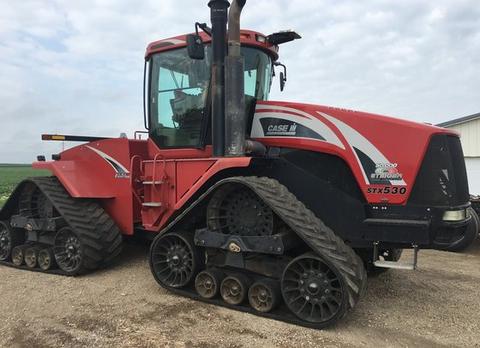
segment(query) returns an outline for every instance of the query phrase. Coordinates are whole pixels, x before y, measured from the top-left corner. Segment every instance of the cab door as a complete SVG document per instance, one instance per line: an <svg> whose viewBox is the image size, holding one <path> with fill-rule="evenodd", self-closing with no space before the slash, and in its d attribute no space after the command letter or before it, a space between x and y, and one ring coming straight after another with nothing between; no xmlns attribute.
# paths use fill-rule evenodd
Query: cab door
<svg viewBox="0 0 480 348"><path fill-rule="evenodd" d="M208 101L210 74L208 57L203 60L194 60L189 58L186 48L182 48L155 54L150 58L148 103L149 123L149 157L154 159L143 162L143 168L144 202L142 208L142 221L145 228L149 230L157 230L163 225L165 216L169 216L175 208L175 204L188 189L204 172L203 168L208 168L209 164L201 165L193 163L211 157L211 147L206 145L207 132L209 121L209 105ZM182 173L177 172L180 167Z"/></svg>
<svg viewBox="0 0 480 348"><path fill-rule="evenodd" d="M149 120L149 129L150 137L160 150L191 148L195 149L204 148L210 105L208 100L210 76L209 69L209 59L197 60L190 59L185 48L163 52L152 56L150 67Z"/></svg>

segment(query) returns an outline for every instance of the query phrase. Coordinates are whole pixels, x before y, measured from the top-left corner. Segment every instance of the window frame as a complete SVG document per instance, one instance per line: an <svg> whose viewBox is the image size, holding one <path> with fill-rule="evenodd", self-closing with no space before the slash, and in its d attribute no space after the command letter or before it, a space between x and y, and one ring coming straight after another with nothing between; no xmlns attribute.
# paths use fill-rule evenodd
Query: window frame
<svg viewBox="0 0 480 348"><path fill-rule="evenodd" d="M196 145L161 145L157 135L154 134L154 130L159 129L153 125L156 123L152 121L153 114L151 109L152 105L152 76L154 63L153 60L154 54L149 59L150 62L148 76L149 77L148 84L148 112L149 136L160 149L193 149L200 150L205 148L206 146L208 131L208 127L211 117L211 103L209 103L211 90L211 70L210 72L206 98L207 101L205 107L205 116L200 126L198 141ZM166 52L173 52L182 50L186 50L186 46L181 48L173 49ZM157 113L157 124L159 115ZM165 52L160 53L156 53L160 55ZM160 92L158 90L157 96ZM158 95L157 97L157 104L158 102Z"/></svg>

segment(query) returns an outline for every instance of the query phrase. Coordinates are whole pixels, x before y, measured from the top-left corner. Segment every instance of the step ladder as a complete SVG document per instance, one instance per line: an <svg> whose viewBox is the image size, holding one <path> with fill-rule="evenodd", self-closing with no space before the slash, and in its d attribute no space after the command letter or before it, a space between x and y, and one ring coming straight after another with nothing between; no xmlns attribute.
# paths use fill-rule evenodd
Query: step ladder
<svg viewBox="0 0 480 348"><path fill-rule="evenodd" d="M379 246L379 242L373 242L373 265L380 268L398 269L405 270L416 270L417 268L418 254L419 250L418 245L414 244L412 246L414 252L413 259L411 263L403 263L396 261L392 261L380 260L378 252Z"/></svg>
<svg viewBox="0 0 480 348"><path fill-rule="evenodd" d="M143 181L142 184L145 185L160 185L164 183L163 181L157 180L155 181Z"/></svg>
<svg viewBox="0 0 480 348"><path fill-rule="evenodd" d="M163 206L164 205L160 202L144 202L143 204L142 202L142 207L149 208L159 208ZM162 180L145 180L147 181L142 181L142 184L146 186L149 185L153 185L151 186L155 187L155 185L160 185L164 184L164 181Z"/></svg>
<svg viewBox="0 0 480 348"><path fill-rule="evenodd" d="M150 207L154 208L158 207L162 207L162 203L160 202L146 202L142 203L143 208L144 207L146 207L150 208Z"/></svg>

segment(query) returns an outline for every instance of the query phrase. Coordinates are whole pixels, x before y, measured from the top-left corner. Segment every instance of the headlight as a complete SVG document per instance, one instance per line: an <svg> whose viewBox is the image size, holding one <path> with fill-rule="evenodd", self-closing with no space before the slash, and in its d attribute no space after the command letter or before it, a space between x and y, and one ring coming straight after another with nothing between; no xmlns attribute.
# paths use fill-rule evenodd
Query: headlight
<svg viewBox="0 0 480 348"><path fill-rule="evenodd" d="M466 218L466 210L464 209L460 210L445 211L443 217L443 221L456 221L465 220Z"/></svg>

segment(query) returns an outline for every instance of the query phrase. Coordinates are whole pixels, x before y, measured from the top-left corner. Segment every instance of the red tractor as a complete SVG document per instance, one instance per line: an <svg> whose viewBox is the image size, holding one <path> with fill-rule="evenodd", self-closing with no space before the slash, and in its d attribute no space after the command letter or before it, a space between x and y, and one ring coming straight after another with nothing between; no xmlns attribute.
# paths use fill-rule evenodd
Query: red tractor
<svg viewBox="0 0 480 348"><path fill-rule="evenodd" d="M43 135L44 140L81 141L86 143L52 156L52 162L40 156L33 167L52 171L53 177L27 179L18 186L0 213L0 261L6 265L71 275L83 274L103 266L120 253L123 237L138 234L151 236L150 266L154 277L161 286L181 295L240 310L312 327L323 327L339 320L360 300L366 288L367 270L380 268L415 268L419 248L443 248L466 235L471 220L466 171L458 134L438 127L372 114L318 105L267 101L276 66L281 68L280 78L282 90L286 79L285 67L278 62L278 45L300 38L295 32L281 32L266 36L257 32L240 29L240 14L246 0L210 0L212 28L197 22L195 34L183 35L150 43L146 49L144 103L148 140L51 135ZM397 262L402 249L414 249L414 260L408 264Z"/></svg>

